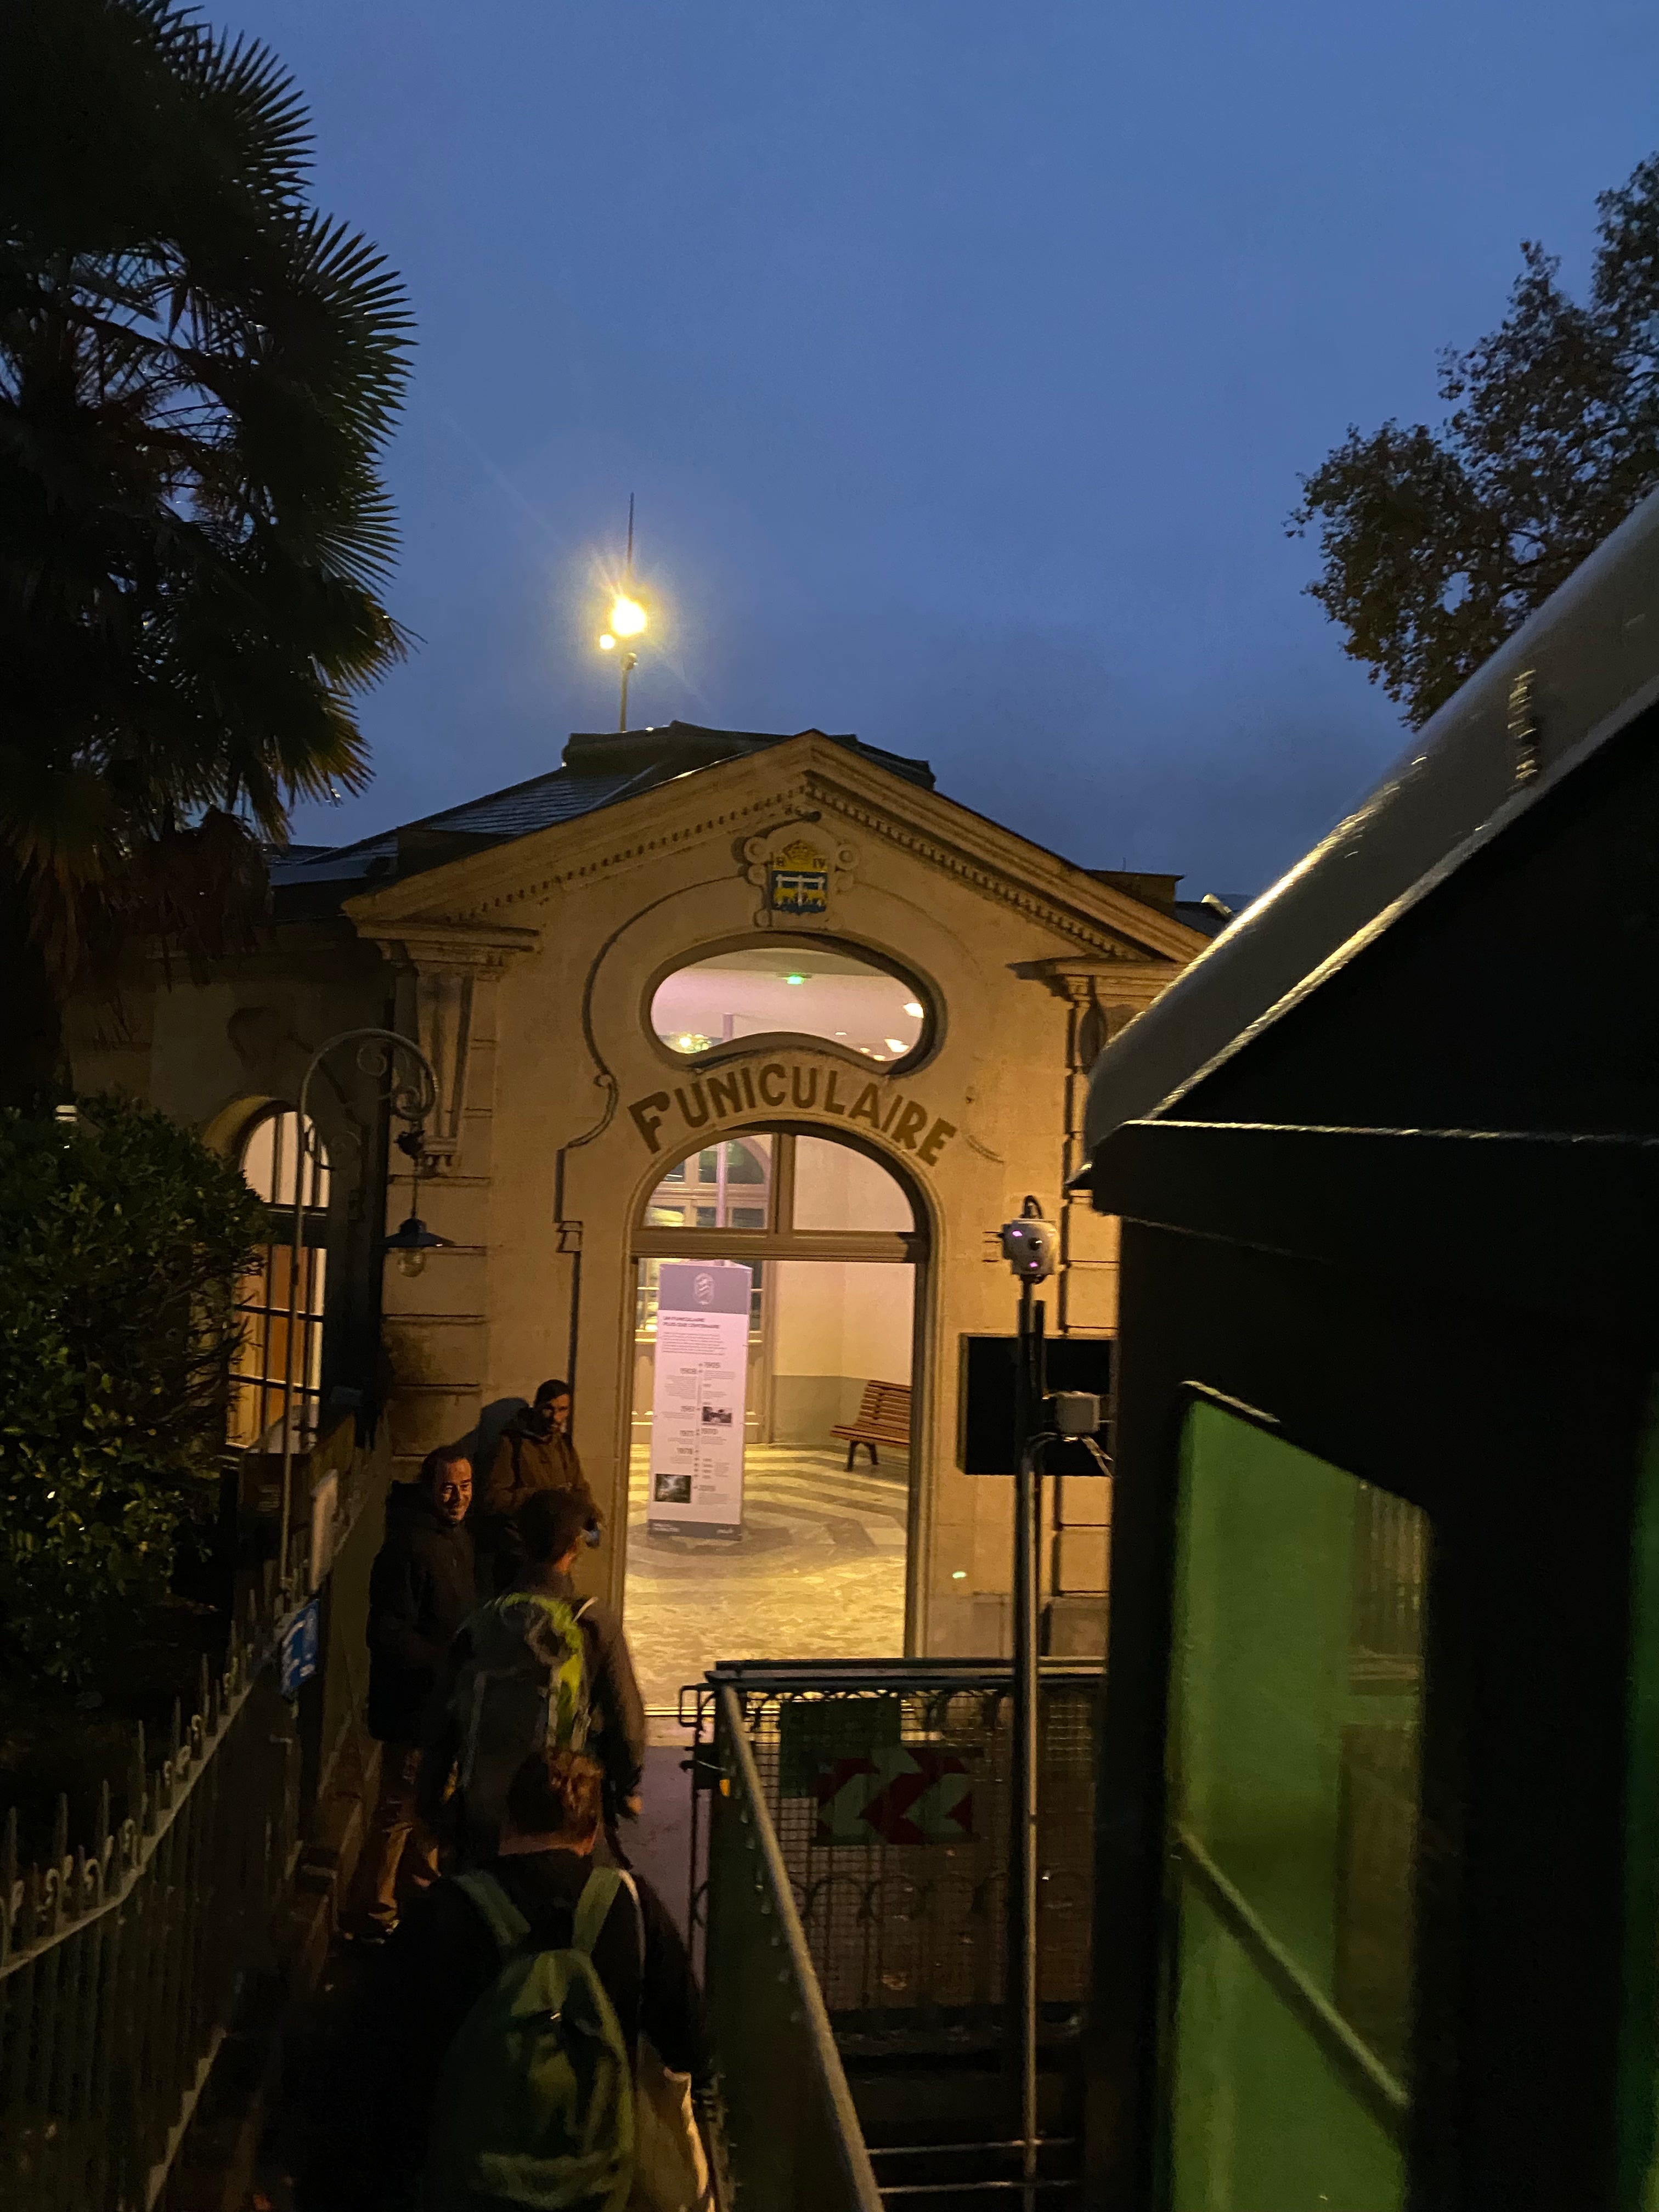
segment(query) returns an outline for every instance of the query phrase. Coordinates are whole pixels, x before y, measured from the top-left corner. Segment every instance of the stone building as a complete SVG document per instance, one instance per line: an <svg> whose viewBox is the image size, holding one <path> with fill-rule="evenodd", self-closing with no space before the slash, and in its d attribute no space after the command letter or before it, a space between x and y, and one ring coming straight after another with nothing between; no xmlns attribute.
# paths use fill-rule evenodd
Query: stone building
<svg viewBox="0 0 1659 2212"><path fill-rule="evenodd" d="M434 1443L499 1425L503 1406L556 1375L574 1385L575 1440L607 1521L590 1571L626 1608L653 1698L715 1656L850 1650L981 1654L1005 1643L1010 1485L959 1471L958 1400L963 1340L1012 1328L1012 1291L994 1234L1030 1193L1063 1228L1063 1264L1048 1300L1051 1332L1109 1337L1115 1322L1115 1226L1063 1194L1079 1165L1085 1073L1103 1045L1200 952L1225 910L1176 902L1176 880L1075 866L939 794L927 764L812 730L789 738L680 725L570 741L556 771L344 849L294 848L276 863L275 923L260 949L202 986L155 975L130 994L121 1033L89 1012L75 1024L77 1087L120 1084L206 1130L278 1204L295 1200L296 1086L313 1051L341 1031L387 1025L420 1041L438 1076L418 1193L388 1131L374 1056L343 1044L319 1068L308 1103L326 1166L305 1189L298 1381L307 1419L342 1384L383 1407L405 1471ZM738 1537L690 1534L650 1492L659 1270L673 1259L749 1270ZM1108 1486L1068 1482L1048 1553L1054 1647L1067 1648L1070 1596L1104 1588ZM280 1416L289 1281L283 1230L249 1288L244 1441ZM873 1381L908 1388L909 1444L849 1471L844 1437ZM380 1239L412 1211L448 1242L419 1264L381 1261Z"/></svg>

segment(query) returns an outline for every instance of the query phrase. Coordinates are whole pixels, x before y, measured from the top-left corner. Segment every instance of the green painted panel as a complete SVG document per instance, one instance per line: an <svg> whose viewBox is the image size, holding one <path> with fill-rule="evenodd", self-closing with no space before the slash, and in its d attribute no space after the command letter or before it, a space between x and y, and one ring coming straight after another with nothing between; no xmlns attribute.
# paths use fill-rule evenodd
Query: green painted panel
<svg viewBox="0 0 1659 2212"><path fill-rule="evenodd" d="M1652 1406L1638 1471L1632 1546L1626 1843L1625 2002L1620 2074L1619 2201L1622 2212L1659 2212L1659 1403Z"/></svg>
<svg viewBox="0 0 1659 2212"><path fill-rule="evenodd" d="M1410 2027L1427 1523L1418 1510L1216 1407L1199 1402L1189 1410L1183 1435L1169 1748L1173 2028L1165 2070L1171 2212L1392 2212L1406 2200L1401 2138Z"/></svg>
<svg viewBox="0 0 1659 2212"><path fill-rule="evenodd" d="M1404 2160L1390 2137L1357 2105L1313 2039L1258 1974L1246 1951L1200 1898L1188 1894L1182 1907L1180 1986L1177 2004L1172 2139L1175 2212L1395 2212L1406 2202Z"/></svg>

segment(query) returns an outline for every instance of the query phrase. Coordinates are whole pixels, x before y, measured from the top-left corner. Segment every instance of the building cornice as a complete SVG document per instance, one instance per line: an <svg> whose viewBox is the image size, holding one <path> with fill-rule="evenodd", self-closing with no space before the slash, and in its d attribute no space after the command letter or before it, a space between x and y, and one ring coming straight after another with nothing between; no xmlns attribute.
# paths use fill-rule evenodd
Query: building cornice
<svg viewBox="0 0 1659 2212"><path fill-rule="evenodd" d="M480 973L500 970L515 958L539 950L539 929L430 915L414 915L379 922L370 915L351 915L360 935L398 964L406 964L426 973L447 972Z"/></svg>

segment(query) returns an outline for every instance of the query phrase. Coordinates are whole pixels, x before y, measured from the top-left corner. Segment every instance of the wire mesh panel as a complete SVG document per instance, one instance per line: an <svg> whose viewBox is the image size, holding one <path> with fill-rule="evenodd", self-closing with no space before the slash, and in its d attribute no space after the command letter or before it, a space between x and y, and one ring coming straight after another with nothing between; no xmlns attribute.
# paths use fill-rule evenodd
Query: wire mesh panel
<svg viewBox="0 0 1659 2212"><path fill-rule="evenodd" d="M712 1680L732 1684L823 2001L839 2033L1000 2008L1006 1966L1012 1698L1008 1668L896 1662L720 1668ZM1077 2008L1086 1991L1092 1886L1093 1740L1100 1677L1097 1670L1044 1668L1041 1690L1039 1990L1044 2008ZM710 1850L730 1809L716 1797L710 1805ZM711 1719L709 1691L699 1700L700 1739Z"/></svg>
<svg viewBox="0 0 1659 2212"><path fill-rule="evenodd" d="M724 2202L734 2185L738 2205L798 2207L798 2212L880 2212L880 2197L793 1903L791 1881L768 1815L765 1792L746 1732L728 1691L715 1751L720 1817L710 1832L708 1896L709 1943L708 2008L720 2067L723 2112L717 2150Z"/></svg>

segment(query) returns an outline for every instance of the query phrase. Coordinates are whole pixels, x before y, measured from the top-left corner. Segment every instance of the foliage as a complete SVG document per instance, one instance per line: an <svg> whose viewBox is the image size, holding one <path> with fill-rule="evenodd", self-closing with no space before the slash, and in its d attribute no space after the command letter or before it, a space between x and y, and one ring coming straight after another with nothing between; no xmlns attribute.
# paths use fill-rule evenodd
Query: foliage
<svg viewBox="0 0 1659 2212"><path fill-rule="evenodd" d="M1292 535L1317 526L1323 571L1309 592L1347 632L1346 647L1419 726L1659 482L1659 155L1640 164L1625 186L1599 197L1598 240L1588 304L1577 304L1558 284L1558 261L1528 241L1504 323L1467 350L1442 356L1440 395L1452 410L1438 429L1391 421L1368 436L1355 428L1303 483L1303 499L1289 520Z"/></svg>
<svg viewBox="0 0 1659 2212"><path fill-rule="evenodd" d="M0 0L0 878L10 872L34 945L60 993L137 927L167 932L185 949L210 954L263 867L258 837L282 839L293 799L362 786L368 770L353 700L402 651L403 636L377 596L395 555L394 525L378 468L406 382L410 326L399 282L366 241L307 204L310 127L291 78L265 46L215 34L174 0Z"/></svg>
<svg viewBox="0 0 1659 2212"><path fill-rule="evenodd" d="M125 1639L165 1591L181 1528L209 1510L223 1437L234 1279L265 1231L268 1214L235 1170L165 1115L118 1098L85 1101L74 1125L0 1112L0 1656L59 1683L83 1680L100 1654Z"/></svg>

